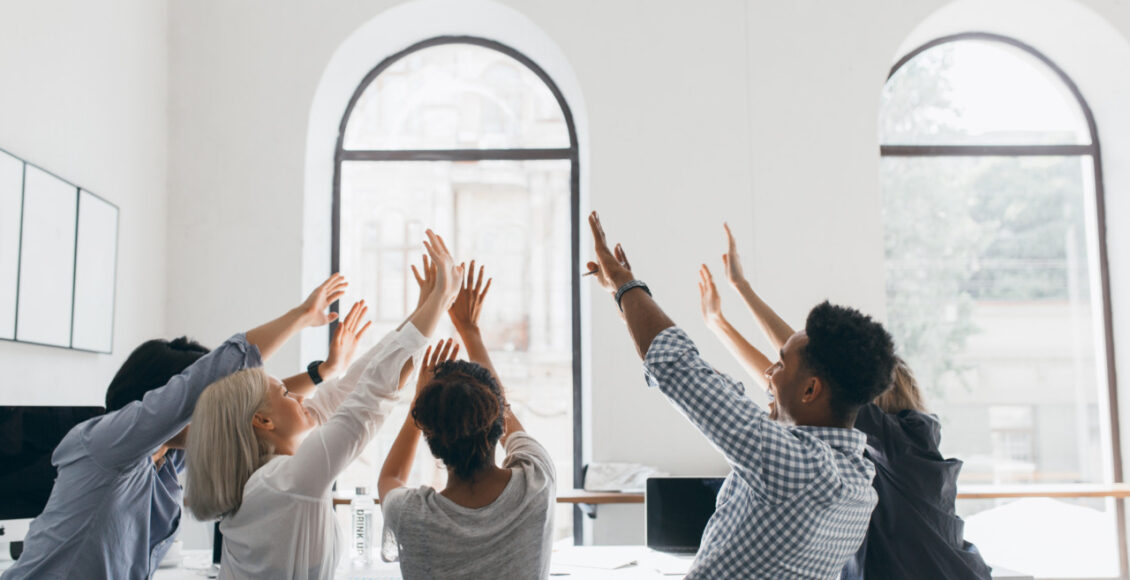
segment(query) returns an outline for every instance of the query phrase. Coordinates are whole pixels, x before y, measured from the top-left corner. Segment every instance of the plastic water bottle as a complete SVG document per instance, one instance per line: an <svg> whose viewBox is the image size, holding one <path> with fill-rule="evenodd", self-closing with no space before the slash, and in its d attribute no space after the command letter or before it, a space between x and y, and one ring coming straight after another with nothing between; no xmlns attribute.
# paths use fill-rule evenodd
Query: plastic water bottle
<svg viewBox="0 0 1130 580"><path fill-rule="evenodd" d="M376 520L375 522L376 505L373 498L369 496L367 488L363 487L356 487L354 498L351 502L352 528L352 555L354 564L363 566L371 563L373 540L376 534L375 530Z"/></svg>

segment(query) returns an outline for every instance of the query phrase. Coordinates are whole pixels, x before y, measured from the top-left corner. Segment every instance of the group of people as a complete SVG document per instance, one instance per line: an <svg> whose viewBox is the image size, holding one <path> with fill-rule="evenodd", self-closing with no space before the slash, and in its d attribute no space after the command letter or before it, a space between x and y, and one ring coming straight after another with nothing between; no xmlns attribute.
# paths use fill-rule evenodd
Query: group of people
<svg viewBox="0 0 1130 580"><path fill-rule="evenodd" d="M420 290L416 308L398 327L353 361L354 352L369 328L364 301L354 304L335 329L328 358L282 380L266 374L261 364L299 330L338 319L328 308L346 293L346 279L335 273L299 306L256 328L237 334L212 351L186 339L148 341L131 354L111 382L106 395L107 413L73 427L52 455L58 476L45 510L31 525L22 557L1 579L71 578L139 579L152 577L180 526L182 505L200 520L219 520L224 539L220 575L224 578L332 578L347 549L333 518L332 482L367 446L415 371L415 389L409 413L379 472L378 488L386 528L394 538L404 578L545 578L549 576L556 483L552 458L514 416L477 324L492 280L456 261L441 237L428 230L421 269L411 268ZM722 314L713 276L705 264L700 271L701 308L706 322L771 397L766 410L744 395L743 385L705 363L692 340L665 315L643 282L635 278L622 246L609 247L596 212L589 217L597 257L587 268L614 297L645 367L646 381L671 401L726 458L731 467L688 578L989 578L989 569L962 536L962 521L954 513L954 484L961 463L941 458L937 419L925 413L917 387L882 326L854 309L823 303L812 309L803 329L794 331L761 300L744 277L732 234L723 261L726 275L780 353L775 363L736 331ZM449 475L444 489L406 486L421 434ZM427 346L446 312L459 336Z"/></svg>

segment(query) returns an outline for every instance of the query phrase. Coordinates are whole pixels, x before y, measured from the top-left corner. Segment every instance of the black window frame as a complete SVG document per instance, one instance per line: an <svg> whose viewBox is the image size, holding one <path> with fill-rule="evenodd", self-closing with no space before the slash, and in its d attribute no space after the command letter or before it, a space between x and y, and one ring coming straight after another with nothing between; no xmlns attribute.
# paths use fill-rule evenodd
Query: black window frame
<svg viewBox="0 0 1130 580"><path fill-rule="evenodd" d="M402 161L569 160L571 168L570 188L571 264L580 264L580 179L579 146L573 114L561 90L544 69L521 52L503 43L485 38L466 35L445 35L422 40L384 59L364 77L351 97L341 119L334 151L334 167L331 221L331 273L340 269L341 183L342 164L346 161ZM552 93L562 111L569 137L569 146L565 148L454 149L421 149L357 150L344 148L345 132L355 105L374 80L397 61L415 52L432 47L453 44L468 44L494 50L513 58L534 73ZM581 488L583 484L582 358L580 270L574 266L571 277L573 406L573 488ZM582 513L580 507L574 506L574 542L583 543Z"/></svg>
<svg viewBox="0 0 1130 580"><path fill-rule="evenodd" d="M1124 469L1122 457L1111 298L1108 263L1107 231L1101 149L1096 120L1090 107L1076 83L1054 61L1032 46L1012 37L988 32L966 32L937 38L914 49L899 59L889 72L886 82L890 81L900 68L924 52L945 44L967 41L980 41L1000 43L1020 50L1035 58L1048 68L1070 92L1083 115L1090 135L1090 143L1083 145L920 145L880 144L880 158L887 157L1007 156L1011 157L1034 156L1090 156L1093 162L1099 273L1102 297L1102 310L1111 435L1112 465L1113 483L1124 483ZM1130 577L1130 556L1128 552L1127 519L1125 500L1114 498L1121 578Z"/></svg>

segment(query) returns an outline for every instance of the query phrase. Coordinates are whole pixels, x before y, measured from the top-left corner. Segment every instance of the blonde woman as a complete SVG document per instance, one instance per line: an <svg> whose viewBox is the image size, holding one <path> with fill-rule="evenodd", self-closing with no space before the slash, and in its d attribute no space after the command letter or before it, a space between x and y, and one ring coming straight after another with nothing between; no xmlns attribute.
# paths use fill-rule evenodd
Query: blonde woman
<svg viewBox="0 0 1130 580"><path fill-rule="evenodd" d="M442 239L429 230L425 246L435 265L435 277L423 289L420 304L407 320L356 361L339 381L327 382L310 401L287 391L279 381L257 369L239 373L211 385L199 399L188 445L188 471L186 506L200 519L220 518L224 541L221 578L331 579L343 550L332 509L331 484L341 471L358 456L384 421L400 386L409 374L412 356L422 348L459 291L462 269L455 264ZM364 309L355 307L344 321L345 332L356 332Z"/></svg>

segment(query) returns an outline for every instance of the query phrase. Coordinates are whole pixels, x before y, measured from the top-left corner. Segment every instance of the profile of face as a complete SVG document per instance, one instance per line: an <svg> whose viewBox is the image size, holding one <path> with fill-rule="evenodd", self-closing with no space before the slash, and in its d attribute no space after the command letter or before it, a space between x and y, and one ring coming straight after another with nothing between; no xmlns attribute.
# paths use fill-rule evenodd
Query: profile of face
<svg viewBox="0 0 1130 580"><path fill-rule="evenodd" d="M803 329L794 333L781 348L779 360L764 371L769 384L768 390L770 397L769 410L771 419L787 424L798 424L798 419L805 414L806 406L813 402L820 389L819 381L806 367L802 358L802 353L808 342L807 335Z"/></svg>
<svg viewBox="0 0 1130 580"><path fill-rule="evenodd" d="M266 406L253 415L252 424L259 436L266 439L272 443L278 454L293 454L301 442L303 436L315 427L316 423L303 403L305 397L288 391L283 383L275 377L269 377Z"/></svg>

